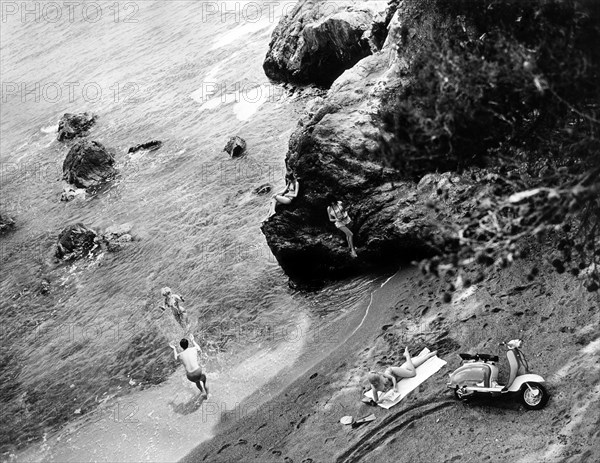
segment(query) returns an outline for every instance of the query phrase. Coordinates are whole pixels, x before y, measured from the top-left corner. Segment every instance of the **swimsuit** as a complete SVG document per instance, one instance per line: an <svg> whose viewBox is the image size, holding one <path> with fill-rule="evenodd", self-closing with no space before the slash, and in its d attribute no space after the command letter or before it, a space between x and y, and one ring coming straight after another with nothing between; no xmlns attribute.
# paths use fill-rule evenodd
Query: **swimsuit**
<svg viewBox="0 0 600 463"><path fill-rule="evenodd" d="M340 228L349 224L351 220L347 212L343 207L339 205L334 205L331 209L335 218L335 227Z"/></svg>
<svg viewBox="0 0 600 463"><path fill-rule="evenodd" d="M206 377L204 373L202 373L202 369L200 367L195 370L191 372L186 372L186 377L192 382L197 383L198 381L202 381L206 386Z"/></svg>

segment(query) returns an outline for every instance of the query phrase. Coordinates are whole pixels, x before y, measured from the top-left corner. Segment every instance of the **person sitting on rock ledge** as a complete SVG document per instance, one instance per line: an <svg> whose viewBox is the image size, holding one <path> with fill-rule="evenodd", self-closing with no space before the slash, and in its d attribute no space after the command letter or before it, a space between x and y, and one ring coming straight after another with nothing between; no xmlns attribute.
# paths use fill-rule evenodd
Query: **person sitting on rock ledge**
<svg viewBox="0 0 600 463"><path fill-rule="evenodd" d="M164 306L159 307L163 312L168 308L170 308L176 320L181 327L185 330L188 328L188 316L186 311L180 304L180 302L184 302L184 299L180 296L176 294L172 294L170 287L164 287L161 291L161 295L165 298L164 302Z"/></svg>
<svg viewBox="0 0 600 463"><path fill-rule="evenodd" d="M269 213L265 219L265 221L267 220L275 214L275 208L278 203L288 205L292 202L293 199L297 197L299 189L299 184L298 180L289 169L286 175L286 188L279 193L272 196Z"/></svg>
<svg viewBox="0 0 600 463"><path fill-rule="evenodd" d="M357 257L357 254L353 244L353 234L347 226L351 223L351 219L342 204L342 202L331 199L330 204L327 209L329 220L334 223L336 227L342 231L346 236L352 257Z"/></svg>
<svg viewBox="0 0 600 463"><path fill-rule="evenodd" d="M424 363L432 357L436 355L437 350L414 358L411 358L408 348L405 348L404 357L407 359L405 363L399 367L390 366L383 373L379 373L372 371L369 374L368 379L371 386L373 397L373 402L378 403L382 401L377 392L384 393L393 388L397 393L397 382L403 378L410 378L416 376L416 368Z"/></svg>

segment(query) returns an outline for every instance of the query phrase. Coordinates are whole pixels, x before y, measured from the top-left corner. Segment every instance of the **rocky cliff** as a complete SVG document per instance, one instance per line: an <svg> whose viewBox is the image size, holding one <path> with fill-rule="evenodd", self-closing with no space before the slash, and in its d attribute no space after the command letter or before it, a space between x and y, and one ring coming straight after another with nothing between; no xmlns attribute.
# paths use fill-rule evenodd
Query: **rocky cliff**
<svg viewBox="0 0 600 463"><path fill-rule="evenodd" d="M311 101L290 140L286 162L301 183L299 197L290 206L278 206L277 214L263 224L262 230L272 251L285 272L294 280L318 282L324 279L341 277L356 271L430 255L448 244L448 237L438 234L435 225L445 213L427 207L431 191L421 192L416 183L402 181L402 173L373 161L380 149L379 139L385 133L379 112L382 102L391 90L406 84L407 60L398 57L396 50L403 31L420 16L416 11L409 8L394 12L389 34L382 50L363 59L336 80L325 97ZM330 197L342 201L353 221L351 226L359 258L352 258L346 246L344 236L329 221L326 210Z"/></svg>
<svg viewBox="0 0 600 463"><path fill-rule="evenodd" d="M587 19L593 16L589 3L571 8L560 2L540 2L523 5L518 2L471 2L464 0L450 3L439 0L407 0L389 3L388 9L369 16L371 22L360 30L370 31L371 44L384 43L336 78L324 97L311 100L290 139L285 163L300 183L300 194L290 205L278 205L276 213L261 228L276 259L293 281L317 283L373 268L424 258L443 252L457 260L455 251L465 229L471 241L499 254L479 260L504 263L515 255L514 243L521 237L556 225L548 217L564 217L577 209L583 193L590 208L599 188L581 175L599 167L591 154L598 142L590 128L598 86L594 83L600 59L587 44L600 33ZM289 73L312 68L298 57L311 24L328 22L332 16L307 0L281 21L274 33L265 69L276 59L284 73L267 71L270 76L290 80ZM455 222L483 204L507 202L508 194L534 186L552 187L557 192L515 209L498 222L496 211L480 211L472 227L455 228ZM358 258L351 257L343 234L330 223L326 209L332 200L342 201L350 216ZM331 41L330 34L316 35L310 59L315 63ZM355 50L364 38L340 34L348 40L335 46ZM590 117L564 103L567 99L592 112ZM592 63L588 70L574 76L568 69ZM319 83L313 71L299 81ZM366 2L343 14L360 15ZM549 44L548 34L565 37ZM496 221L490 227L484 223L491 217ZM501 236L492 246L484 243ZM539 140L553 140L543 147ZM554 188L562 181L562 190Z"/></svg>

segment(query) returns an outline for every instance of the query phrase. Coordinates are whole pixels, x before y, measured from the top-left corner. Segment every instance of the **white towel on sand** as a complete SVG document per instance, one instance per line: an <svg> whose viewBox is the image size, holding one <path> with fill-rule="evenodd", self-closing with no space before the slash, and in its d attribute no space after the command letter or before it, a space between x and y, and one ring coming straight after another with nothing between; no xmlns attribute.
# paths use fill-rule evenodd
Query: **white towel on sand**
<svg viewBox="0 0 600 463"><path fill-rule="evenodd" d="M382 400L378 405L383 408L388 409L397 404L412 391L422 383L442 368L447 362L434 355L420 366L416 368L416 376L411 378L404 378L397 382L398 392L396 392L392 389L383 394ZM373 399L372 389L364 394L368 399ZM429 349L425 348L419 355L420 356L429 353Z"/></svg>

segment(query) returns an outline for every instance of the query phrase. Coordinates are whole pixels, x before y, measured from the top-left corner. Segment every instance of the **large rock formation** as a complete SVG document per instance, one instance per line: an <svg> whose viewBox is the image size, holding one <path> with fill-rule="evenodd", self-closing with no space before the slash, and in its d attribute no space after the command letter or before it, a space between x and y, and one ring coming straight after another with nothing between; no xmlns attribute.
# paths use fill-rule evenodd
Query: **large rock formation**
<svg viewBox="0 0 600 463"><path fill-rule="evenodd" d="M68 140L86 135L89 130L94 124L97 118L97 116L84 112L86 113L75 114L65 113L61 118L59 122L57 140L62 141Z"/></svg>
<svg viewBox="0 0 600 463"><path fill-rule="evenodd" d="M103 145L95 141L81 140L72 146L65 159L63 165L63 179L79 188L88 188L98 185L114 176L117 172L114 166L115 162L113 154L106 149Z"/></svg>
<svg viewBox="0 0 600 463"><path fill-rule="evenodd" d="M397 44L404 40L405 30L419 13L409 9L397 12L390 25L390 33L383 50L365 58L337 79L324 98L317 98L308 104L304 115L290 139L286 162L301 183L300 195L288 206L279 206L276 215L262 225L262 230L273 253L284 270L292 280L319 282L329 278L343 277L356 271L428 256L453 243L449 236L440 235L437 224L449 216L442 208L432 208L430 188L417 189L415 182L403 181L401 172L386 168L376 161L380 147L379 140L386 135L379 113L383 98L393 89L406 84L407 61L397 55ZM359 258L351 258L343 235L328 219L326 208L332 198L343 201L353 221L351 228ZM468 187L449 183L457 195Z"/></svg>
<svg viewBox="0 0 600 463"><path fill-rule="evenodd" d="M282 19L274 31L263 67L267 76L274 80L300 84L315 84L327 87L346 70L371 53L372 44L369 39L372 26L376 17L379 24L385 16L386 6L385 1L375 0L329 2L314 2L310 0L298 1L292 11Z"/></svg>

